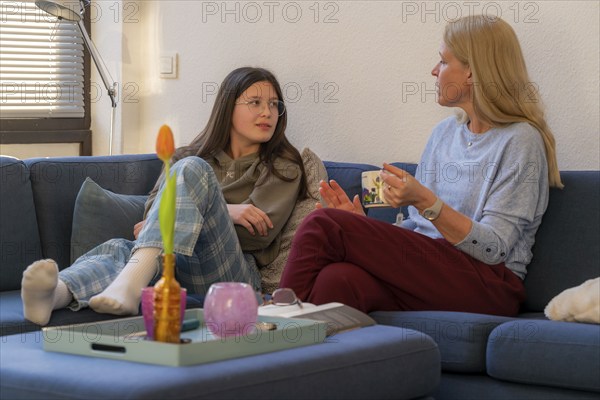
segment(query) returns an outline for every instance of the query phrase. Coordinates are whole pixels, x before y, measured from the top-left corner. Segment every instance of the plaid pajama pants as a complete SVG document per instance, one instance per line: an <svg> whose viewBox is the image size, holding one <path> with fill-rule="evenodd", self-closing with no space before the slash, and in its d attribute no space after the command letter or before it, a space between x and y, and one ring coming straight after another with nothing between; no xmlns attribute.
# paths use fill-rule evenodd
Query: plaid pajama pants
<svg viewBox="0 0 600 400"><path fill-rule="evenodd" d="M174 164L171 170L177 174L177 209L175 227L176 279L192 294L205 294L213 282L230 281L247 282L260 291L260 275L253 255L243 253L218 182L210 165L198 157L187 157ZM136 241L131 241L124 239L112 239L98 246L76 260L74 264L59 272L59 279L63 280L73 295L74 301L69 308L76 310L88 306L88 302L91 297L103 291L119 274L137 249L148 247L163 248L158 219L158 209L164 186L164 180L157 197L148 213L145 224ZM160 270L157 259L157 273L153 281L160 277Z"/></svg>

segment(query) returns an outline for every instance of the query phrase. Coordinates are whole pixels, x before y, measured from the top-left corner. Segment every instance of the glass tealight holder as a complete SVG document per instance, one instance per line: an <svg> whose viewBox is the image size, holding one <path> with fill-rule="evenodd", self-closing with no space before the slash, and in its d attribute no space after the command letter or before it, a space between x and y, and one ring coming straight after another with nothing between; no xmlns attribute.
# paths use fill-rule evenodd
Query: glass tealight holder
<svg viewBox="0 0 600 400"><path fill-rule="evenodd" d="M226 337L239 335L252 334L256 329L256 325L258 314L258 304L255 292L251 285L239 282L221 282L212 284L204 300L204 321L210 332L219 337Z"/></svg>

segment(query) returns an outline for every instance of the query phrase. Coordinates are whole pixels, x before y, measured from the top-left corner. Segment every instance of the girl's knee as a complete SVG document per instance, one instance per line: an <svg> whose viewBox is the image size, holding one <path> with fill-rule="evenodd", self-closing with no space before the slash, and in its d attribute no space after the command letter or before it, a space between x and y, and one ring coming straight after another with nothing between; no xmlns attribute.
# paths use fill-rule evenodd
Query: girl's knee
<svg viewBox="0 0 600 400"><path fill-rule="evenodd" d="M189 171L197 173L205 173L212 170L209 164L203 159L199 157L195 156L189 156L177 161L172 168L176 171L183 173L185 173Z"/></svg>
<svg viewBox="0 0 600 400"><path fill-rule="evenodd" d="M204 159L196 156L188 156L176 162L173 166L173 171L186 182L204 182L208 185L218 185L218 183L212 168Z"/></svg>

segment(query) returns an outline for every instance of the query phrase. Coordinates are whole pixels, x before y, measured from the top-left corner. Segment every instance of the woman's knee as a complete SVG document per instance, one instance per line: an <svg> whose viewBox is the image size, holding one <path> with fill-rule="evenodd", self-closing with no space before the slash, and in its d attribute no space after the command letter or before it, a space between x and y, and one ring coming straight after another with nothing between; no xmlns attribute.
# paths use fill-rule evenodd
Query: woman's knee
<svg viewBox="0 0 600 400"><path fill-rule="evenodd" d="M301 238L306 235L319 237L327 240L335 238L339 239L338 232L355 229L356 223L362 224L363 221L357 221L358 215L346 211L334 209L323 208L312 211L309 215L305 217L298 229L294 239Z"/></svg>
<svg viewBox="0 0 600 400"><path fill-rule="evenodd" d="M336 218L340 210L331 209L325 208L317 209L313 211L307 216L304 219L300 227L318 228L327 230L330 226L336 222ZM341 212L347 213L345 210Z"/></svg>
<svg viewBox="0 0 600 400"><path fill-rule="evenodd" d="M293 241L295 247L302 246L301 244L310 243L315 241L320 242L326 241L329 235L328 234L331 230L332 222L328 215L327 211L324 209L318 209L313 211L303 219L294 236Z"/></svg>

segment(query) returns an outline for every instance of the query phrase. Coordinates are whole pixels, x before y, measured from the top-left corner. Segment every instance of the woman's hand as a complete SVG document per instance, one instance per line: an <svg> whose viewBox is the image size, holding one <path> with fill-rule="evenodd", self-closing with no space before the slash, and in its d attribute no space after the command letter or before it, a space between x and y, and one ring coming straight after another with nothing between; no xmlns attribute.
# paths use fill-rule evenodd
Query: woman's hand
<svg viewBox="0 0 600 400"><path fill-rule="evenodd" d="M436 199L436 195L430 190L424 186L411 175L407 172L394 166L384 163L383 171L381 173L381 177L384 182L384 197L387 202L394 207L398 207L411 205L417 208L419 212L435 203Z"/></svg>
<svg viewBox="0 0 600 400"><path fill-rule="evenodd" d="M234 224L244 226L252 235L256 235L256 230L262 236L268 236L268 230L273 228L272 222L267 214L252 204L228 204L227 206L229 214Z"/></svg>
<svg viewBox="0 0 600 400"><path fill-rule="evenodd" d="M145 223L145 220L144 220L135 224L133 230L134 237L137 241L140 232L142 229Z"/></svg>
<svg viewBox="0 0 600 400"><path fill-rule="evenodd" d="M438 197L428 188L423 185L407 172L399 168L384 163L384 168L381 175L385 185L384 194L386 201L395 207L410 205L414 206L420 214L425 209L432 206ZM472 229L473 222L470 218L464 215L444 203L439 217L432 222L445 239L453 245L462 242Z"/></svg>
<svg viewBox="0 0 600 400"><path fill-rule="evenodd" d="M320 181L319 186L319 192L322 198L326 203L328 208L334 208L348 211L365 216L365 214L359 196L356 194L352 202L338 183L330 179L329 183L324 181ZM316 202L316 208L319 209L325 207L320 202Z"/></svg>

